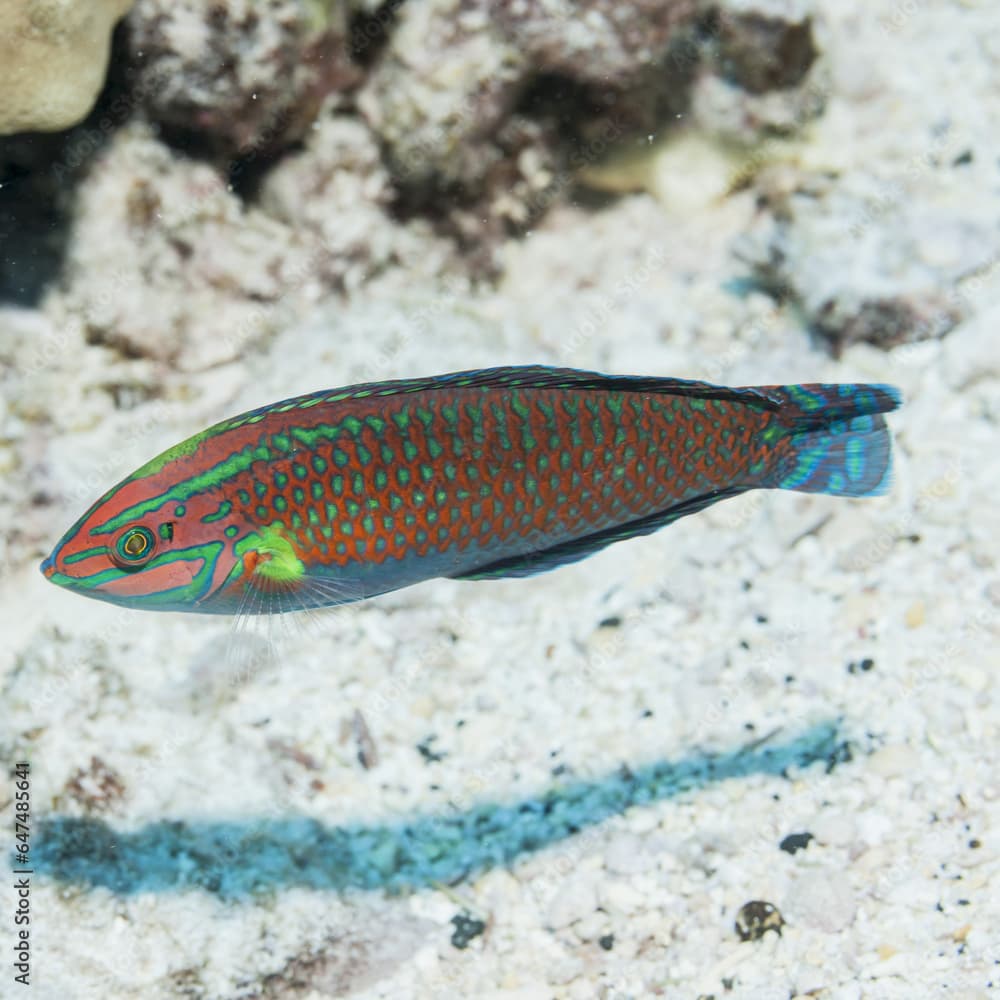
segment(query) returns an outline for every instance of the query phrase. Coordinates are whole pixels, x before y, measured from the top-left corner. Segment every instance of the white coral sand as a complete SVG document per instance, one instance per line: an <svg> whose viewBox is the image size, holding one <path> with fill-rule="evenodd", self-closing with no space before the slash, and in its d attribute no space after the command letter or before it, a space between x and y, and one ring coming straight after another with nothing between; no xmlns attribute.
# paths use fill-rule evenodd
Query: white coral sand
<svg viewBox="0 0 1000 1000"><path fill-rule="evenodd" d="M185 371L166 358L125 358L76 334L81 298L63 292L40 311L0 312L2 623L0 742L5 758L31 760L35 824L56 817L79 837L61 845L77 876L67 881L50 865L33 877L32 974L38 996L141 998L218 997L769 998L810 995L839 1000L988 996L1000 984L1000 783L997 778L1000 579L997 568L1000 270L989 262L940 289L961 309L947 336L887 351L851 343L835 361L807 334L795 302L733 290L745 267L731 249L762 209L753 186L704 203L690 216L637 193L598 213L559 207L526 239L504 247L505 276L496 289L475 291L455 276L437 238L412 230L400 244L404 263L422 238L439 272L383 264L348 296L268 312L269 337ZM234 678L223 666L228 622L117 610L49 586L35 564L89 501L142 461L219 417L299 392L361 380L527 361L706 378L727 383L876 380L900 385L906 405L889 419L896 436L896 481L888 497L863 502L780 493L753 493L559 571L531 579L478 584L437 581L332 612L316 624L275 637L277 656ZM999 32L990 4L825 4L822 43L835 83L827 110L767 183L801 185L822 172L877 177L905 204L925 192L942 211L998 229L998 137L981 116L996 92ZM831 724L837 732L825 761L776 773L760 767L640 802L645 765L756 746L762 752ZM554 841L444 885L470 859L510 848L531 813ZM783 931L742 942L733 923L752 899L778 907ZM512 804L480 838L443 842L480 803ZM3 994L9 996L12 895L2 890ZM377 242L396 224L370 205L363 208ZM602 797L624 789L627 808L600 822ZM0 822L10 842L12 807L7 785L0 794ZM216 191L220 228L242 226ZM431 827L404 837L397 826L432 817ZM115 870L114 853L130 850L135 866ZM255 223L247 245L266 243L266 229ZM585 804L573 790L578 781L595 784ZM561 807L580 830L564 837ZM357 754L368 730L368 770ZM277 184L271 200L295 207ZM380 888L402 871L397 894Z"/></svg>

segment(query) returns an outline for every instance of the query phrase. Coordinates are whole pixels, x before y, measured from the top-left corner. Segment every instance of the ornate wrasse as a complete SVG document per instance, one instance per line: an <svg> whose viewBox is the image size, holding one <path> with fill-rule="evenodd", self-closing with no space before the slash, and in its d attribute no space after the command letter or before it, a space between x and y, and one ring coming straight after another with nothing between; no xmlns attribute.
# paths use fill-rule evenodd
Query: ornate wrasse
<svg viewBox="0 0 1000 1000"><path fill-rule="evenodd" d="M585 557L612 542L648 533L715 502L759 487L858 497L885 493L890 473L890 439L882 414L899 406L899 392L886 385L824 384L732 388L669 378L606 375L540 366L463 372L432 378L372 383L296 397L224 421L164 452L111 489L69 530L40 568L51 581L90 596L134 608L228 614L282 612L359 600L438 576L471 579L525 576Z"/></svg>

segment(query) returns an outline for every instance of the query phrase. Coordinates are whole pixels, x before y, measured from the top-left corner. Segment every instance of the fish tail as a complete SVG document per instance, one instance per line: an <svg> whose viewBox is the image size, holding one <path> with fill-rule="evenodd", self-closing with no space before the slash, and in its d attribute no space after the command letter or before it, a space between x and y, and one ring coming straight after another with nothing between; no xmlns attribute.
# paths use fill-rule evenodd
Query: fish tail
<svg viewBox="0 0 1000 1000"><path fill-rule="evenodd" d="M883 414L897 408L901 402L899 390L892 386L877 384L807 384L769 387L768 394L779 399L778 423L786 426L783 439L776 449L776 461L770 464L766 485L775 488L848 497L878 496L887 492L891 481L891 439Z"/></svg>

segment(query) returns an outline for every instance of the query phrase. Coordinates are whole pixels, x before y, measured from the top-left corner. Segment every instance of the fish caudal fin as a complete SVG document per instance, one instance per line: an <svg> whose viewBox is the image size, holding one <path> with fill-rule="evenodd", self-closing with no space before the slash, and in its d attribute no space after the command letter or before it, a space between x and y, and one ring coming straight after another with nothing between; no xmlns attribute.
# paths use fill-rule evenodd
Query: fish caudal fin
<svg viewBox="0 0 1000 1000"><path fill-rule="evenodd" d="M779 418L788 428L765 485L776 488L849 497L877 496L888 492L891 476L891 439L883 414L897 408L901 402L900 392L893 386L862 384L808 384L768 388L768 392L781 400Z"/></svg>

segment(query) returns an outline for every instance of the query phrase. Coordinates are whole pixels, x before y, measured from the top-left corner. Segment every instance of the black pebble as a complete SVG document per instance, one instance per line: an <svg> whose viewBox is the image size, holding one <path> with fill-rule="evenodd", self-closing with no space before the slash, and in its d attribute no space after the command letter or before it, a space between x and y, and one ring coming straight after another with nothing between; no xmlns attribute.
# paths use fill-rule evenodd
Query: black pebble
<svg viewBox="0 0 1000 1000"><path fill-rule="evenodd" d="M448 753L432 750L431 745L437 738L436 734L432 734L416 745L416 749L427 763L442 761Z"/></svg>
<svg viewBox="0 0 1000 1000"><path fill-rule="evenodd" d="M598 939L598 943L601 948L606 951L612 951L614 944L614 934L606 934Z"/></svg>
<svg viewBox="0 0 1000 1000"><path fill-rule="evenodd" d="M806 849L810 843L814 838L812 834L807 832L797 833L787 835L778 845L781 850L793 855L798 851Z"/></svg>
<svg viewBox="0 0 1000 1000"><path fill-rule="evenodd" d="M774 930L780 937L785 922L777 907L768 902L760 900L753 900L744 904L737 914L734 925L737 934L742 942L759 940L768 930Z"/></svg>
<svg viewBox="0 0 1000 1000"><path fill-rule="evenodd" d="M847 666L847 671L851 674L855 674L859 672L869 672L874 668L875 664L874 660L870 657L866 657L857 662L851 661Z"/></svg>
<svg viewBox="0 0 1000 1000"><path fill-rule="evenodd" d="M450 940L453 946L458 949L465 949L472 939L482 934L485 929L485 922L474 917L466 910L450 918L455 928Z"/></svg>

